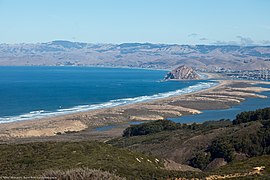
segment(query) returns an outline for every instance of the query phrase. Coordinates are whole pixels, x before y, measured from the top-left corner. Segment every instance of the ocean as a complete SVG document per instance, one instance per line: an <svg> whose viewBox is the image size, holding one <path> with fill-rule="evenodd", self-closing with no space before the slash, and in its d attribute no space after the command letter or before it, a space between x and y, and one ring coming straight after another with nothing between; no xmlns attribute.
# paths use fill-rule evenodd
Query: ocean
<svg viewBox="0 0 270 180"><path fill-rule="evenodd" d="M96 109L112 107L163 98L192 92L208 88L214 86L215 82L206 80L184 81L162 81L167 72L162 70L131 69L125 68L107 68L85 67L43 67L0 67L0 123L27 120L86 111Z"/></svg>

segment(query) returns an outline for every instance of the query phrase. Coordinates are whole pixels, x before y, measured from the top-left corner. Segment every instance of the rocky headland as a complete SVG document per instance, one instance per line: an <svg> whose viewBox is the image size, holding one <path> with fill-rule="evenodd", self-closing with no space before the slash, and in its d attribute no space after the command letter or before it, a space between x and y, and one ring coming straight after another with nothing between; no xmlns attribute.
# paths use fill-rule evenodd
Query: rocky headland
<svg viewBox="0 0 270 180"><path fill-rule="evenodd" d="M199 80L200 78L200 76L190 67L183 65L181 65L170 72L165 76L165 80Z"/></svg>

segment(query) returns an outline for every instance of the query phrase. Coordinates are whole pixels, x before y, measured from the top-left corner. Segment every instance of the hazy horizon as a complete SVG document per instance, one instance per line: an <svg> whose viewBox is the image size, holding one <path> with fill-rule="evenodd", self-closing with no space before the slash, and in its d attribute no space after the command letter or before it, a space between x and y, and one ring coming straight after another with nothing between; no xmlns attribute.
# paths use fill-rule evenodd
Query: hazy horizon
<svg viewBox="0 0 270 180"><path fill-rule="evenodd" d="M243 47L258 46L270 46L270 44L253 44L247 45L249 44L244 45L238 44L237 43L233 44L210 44L204 43L206 44L201 43L195 44L189 44L171 43L162 43L144 42L129 42L111 43L107 43L105 42L101 43L97 43L82 41L69 40L61 39L57 39L48 41L40 42L32 42L26 43L28 42L10 43L0 43L1 44L13 45L28 44L39 44L55 42L60 41L66 42L79 43L93 44L108 45L113 45L130 44L151 44L166 45L170 45L187 46L239 46Z"/></svg>
<svg viewBox="0 0 270 180"><path fill-rule="evenodd" d="M26 43L49 42L53 40L61 39L76 42L115 44L137 42L141 43L148 42L156 44L184 44L193 45L198 44L221 45L270 45L270 23L268 19L270 12L267 7L270 7L270 1L266 0L254 1L256 0L240 0L236 1L230 0L223 1L205 0L204 1L186 0L181 1L175 0L161 1L163 0L135 1L127 1L123 0L111 1L102 0L100 1L85 1L81 0L75 1L52 0L42 1L26 0L22 1L14 0L0 0L0 43L14 44L17 43Z"/></svg>

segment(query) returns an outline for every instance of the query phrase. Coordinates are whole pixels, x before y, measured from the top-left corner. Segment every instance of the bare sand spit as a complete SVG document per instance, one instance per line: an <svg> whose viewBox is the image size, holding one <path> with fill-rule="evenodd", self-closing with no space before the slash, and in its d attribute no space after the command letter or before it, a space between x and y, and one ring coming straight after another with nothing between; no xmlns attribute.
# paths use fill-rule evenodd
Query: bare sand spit
<svg viewBox="0 0 270 180"><path fill-rule="evenodd" d="M269 82L244 81L240 80L235 81L229 80L222 80L219 85L208 89L188 94L147 102L105 109L94 110L90 111L55 117L17 122L0 124L0 140L3 141L16 138L41 137L54 136L60 134L67 134L70 132L77 132L88 129L92 129L96 127L114 124L120 124L127 123L131 121L144 121L165 119L169 117L178 117L184 115L201 113L200 110L213 109L222 109L229 108L230 106L238 104L243 101L248 97L255 98L267 98L256 93L270 90L269 88L256 87L253 85L262 84L270 84Z"/></svg>

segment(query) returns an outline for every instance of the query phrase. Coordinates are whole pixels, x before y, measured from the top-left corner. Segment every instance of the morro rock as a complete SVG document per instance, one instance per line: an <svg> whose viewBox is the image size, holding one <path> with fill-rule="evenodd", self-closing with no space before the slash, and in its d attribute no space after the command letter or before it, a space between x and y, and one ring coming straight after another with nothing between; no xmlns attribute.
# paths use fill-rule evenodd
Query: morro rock
<svg viewBox="0 0 270 180"><path fill-rule="evenodd" d="M182 65L178 67L170 72L165 76L165 80L175 79L176 80L196 80L200 79L200 76L190 67L184 66L186 65Z"/></svg>

